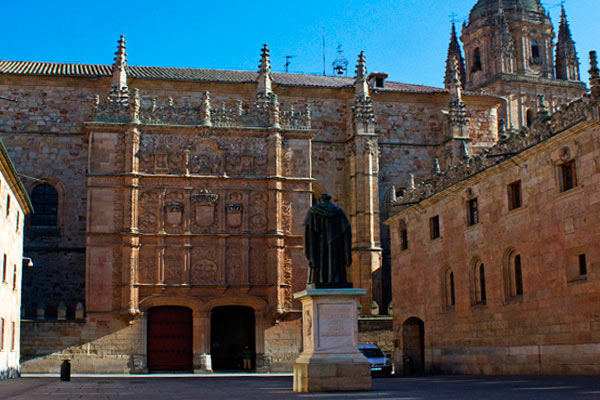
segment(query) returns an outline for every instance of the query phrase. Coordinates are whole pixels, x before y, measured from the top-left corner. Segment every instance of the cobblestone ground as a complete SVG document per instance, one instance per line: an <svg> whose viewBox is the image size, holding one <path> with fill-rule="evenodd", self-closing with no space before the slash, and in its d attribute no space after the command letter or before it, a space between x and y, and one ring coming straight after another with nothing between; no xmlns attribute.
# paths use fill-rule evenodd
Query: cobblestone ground
<svg viewBox="0 0 600 400"><path fill-rule="evenodd" d="M372 392L296 394L292 392L292 376L262 377L258 376L184 377L159 377L147 376L132 377L75 377L69 382L60 382L57 377L34 378L30 377L4 381L0 381L0 399L28 400L49 399L53 400L64 399L243 399L388 399L501 399L505 400L522 399L600 399L600 377L497 377L441 376L414 378L374 378Z"/></svg>

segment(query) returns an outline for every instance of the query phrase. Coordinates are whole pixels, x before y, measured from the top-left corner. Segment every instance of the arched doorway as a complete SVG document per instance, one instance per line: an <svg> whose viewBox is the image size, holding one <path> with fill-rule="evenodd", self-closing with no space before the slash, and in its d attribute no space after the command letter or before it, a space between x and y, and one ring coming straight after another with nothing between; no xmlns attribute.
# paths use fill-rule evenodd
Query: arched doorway
<svg viewBox="0 0 600 400"><path fill-rule="evenodd" d="M424 373L424 322L418 318L412 317L405 321L402 327L403 343L403 357L409 357L412 361L413 369L413 373L420 374Z"/></svg>
<svg viewBox="0 0 600 400"><path fill-rule="evenodd" d="M247 345L252 355L252 368L255 368L255 318L254 311L251 307L237 306L221 306L213 309L211 315L211 354L213 370L242 370L242 352Z"/></svg>
<svg viewBox="0 0 600 400"><path fill-rule="evenodd" d="M170 306L161 306L148 309L147 338L147 357L148 371L153 372L164 371L189 372L193 370L193 325L192 310L186 307Z"/></svg>

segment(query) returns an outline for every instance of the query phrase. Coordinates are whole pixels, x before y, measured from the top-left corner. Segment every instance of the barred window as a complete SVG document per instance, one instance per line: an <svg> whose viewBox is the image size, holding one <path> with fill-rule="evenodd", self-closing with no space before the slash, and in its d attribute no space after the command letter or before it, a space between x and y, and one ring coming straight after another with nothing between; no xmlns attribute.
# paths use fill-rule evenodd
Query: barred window
<svg viewBox="0 0 600 400"><path fill-rule="evenodd" d="M57 225L58 197L58 193L54 187L48 184L42 184L37 186L33 189L31 198L34 211L34 213L31 218L31 226L37 228L55 228Z"/></svg>

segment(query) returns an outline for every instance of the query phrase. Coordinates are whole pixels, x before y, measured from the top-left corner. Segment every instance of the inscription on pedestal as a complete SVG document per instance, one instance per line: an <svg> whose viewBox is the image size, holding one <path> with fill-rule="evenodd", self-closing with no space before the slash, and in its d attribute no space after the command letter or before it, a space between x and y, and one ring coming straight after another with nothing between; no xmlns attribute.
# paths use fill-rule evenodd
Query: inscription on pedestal
<svg viewBox="0 0 600 400"><path fill-rule="evenodd" d="M348 304L318 304L318 334L317 351L347 351L358 346L354 342L354 336L351 324L353 320L352 310Z"/></svg>

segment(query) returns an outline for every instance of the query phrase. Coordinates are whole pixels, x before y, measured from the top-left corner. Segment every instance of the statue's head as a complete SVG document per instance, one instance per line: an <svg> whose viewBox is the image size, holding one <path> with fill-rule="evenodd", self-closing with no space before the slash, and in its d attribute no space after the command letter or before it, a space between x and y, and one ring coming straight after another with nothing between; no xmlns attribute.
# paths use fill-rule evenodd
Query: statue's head
<svg viewBox="0 0 600 400"><path fill-rule="evenodd" d="M319 196L319 202L323 202L330 201L332 197L329 194L325 193Z"/></svg>

